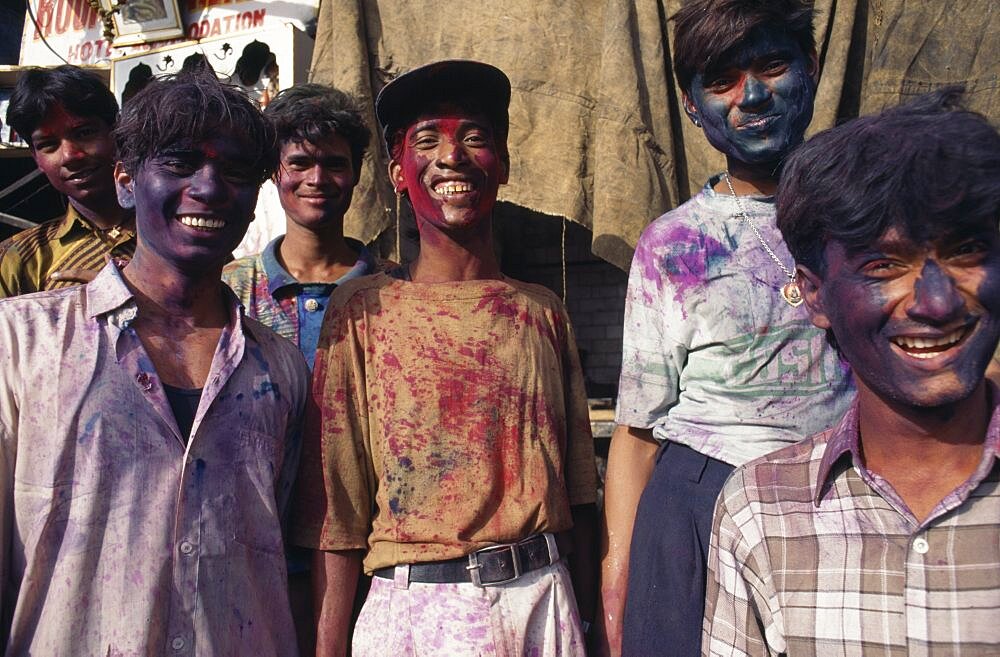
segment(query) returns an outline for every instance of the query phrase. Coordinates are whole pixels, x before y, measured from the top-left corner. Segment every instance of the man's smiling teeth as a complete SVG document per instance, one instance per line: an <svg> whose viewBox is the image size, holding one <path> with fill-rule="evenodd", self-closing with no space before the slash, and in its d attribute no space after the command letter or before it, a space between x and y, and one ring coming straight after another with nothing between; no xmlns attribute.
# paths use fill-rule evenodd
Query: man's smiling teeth
<svg viewBox="0 0 1000 657"><path fill-rule="evenodd" d="M191 227L213 229L219 229L225 226L225 221L220 219L191 216L181 216L177 219L183 224Z"/></svg>
<svg viewBox="0 0 1000 657"><path fill-rule="evenodd" d="M470 183L462 182L447 181L439 184L434 187L435 192L441 195L448 195L473 191L473 187Z"/></svg>
<svg viewBox="0 0 1000 657"><path fill-rule="evenodd" d="M963 327L939 338L900 336L892 338L892 342L906 351L910 355L919 358L931 358L960 341L967 330ZM927 351L913 351L915 350L929 350Z"/></svg>

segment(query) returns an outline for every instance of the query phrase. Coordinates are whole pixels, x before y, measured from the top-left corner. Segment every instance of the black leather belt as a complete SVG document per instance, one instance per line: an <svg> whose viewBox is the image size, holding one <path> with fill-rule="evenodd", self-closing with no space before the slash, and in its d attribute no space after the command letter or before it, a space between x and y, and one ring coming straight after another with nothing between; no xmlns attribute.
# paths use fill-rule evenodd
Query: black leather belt
<svg viewBox="0 0 1000 657"><path fill-rule="evenodd" d="M516 543L493 546L471 553L465 557L442 561L410 564L409 569L409 581L427 583L461 583L470 582L478 586L503 584L515 580L525 573L555 563L559 558L559 552L553 534L539 534ZM394 579L395 566L374 570L374 576L386 579Z"/></svg>

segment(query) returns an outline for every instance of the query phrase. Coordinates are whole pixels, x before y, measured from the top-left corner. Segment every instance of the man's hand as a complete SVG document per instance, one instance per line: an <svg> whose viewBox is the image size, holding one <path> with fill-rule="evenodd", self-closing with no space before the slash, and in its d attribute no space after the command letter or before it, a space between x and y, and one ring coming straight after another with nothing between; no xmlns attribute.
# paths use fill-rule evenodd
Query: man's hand
<svg viewBox="0 0 1000 657"><path fill-rule="evenodd" d="M605 486L605 499L602 528L601 561L601 593L599 601L599 618L595 621L593 644L594 654L599 657L621 657L622 625L628 579L628 566L632 532L639 499L651 475L658 443L653 439L651 430L618 425L614 432L610 446Z"/></svg>
<svg viewBox="0 0 1000 657"><path fill-rule="evenodd" d="M316 657L346 657L349 644L349 627L355 593L361 569L362 551L351 550L347 551L315 551L313 555L312 568L313 596L317 627L316 638Z"/></svg>
<svg viewBox="0 0 1000 657"><path fill-rule="evenodd" d="M98 270L90 270L74 268L51 272L48 278L50 282L70 282L86 284L93 280L99 272Z"/></svg>

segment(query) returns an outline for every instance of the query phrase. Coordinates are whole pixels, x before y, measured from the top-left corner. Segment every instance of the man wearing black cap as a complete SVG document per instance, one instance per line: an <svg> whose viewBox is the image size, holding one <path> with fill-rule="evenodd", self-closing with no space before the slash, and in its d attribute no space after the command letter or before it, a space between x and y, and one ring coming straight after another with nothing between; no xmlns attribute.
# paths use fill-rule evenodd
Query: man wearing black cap
<svg viewBox="0 0 1000 657"><path fill-rule="evenodd" d="M576 575L592 572L593 522L596 476L582 374L569 321L561 302L549 290L503 277L493 251L491 218L499 185L507 181L509 162L506 145L510 83L500 70L478 62L448 61L419 68L390 83L377 98L376 109L390 153L389 175L398 193L409 198L420 234L420 256L407 267L345 283L332 296L316 359L314 387L316 404L308 420L292 534L301 544L321 550L313 563L319 610L319 654L345 654L352 594L361 563L376 577L354 633L353 655L478 654L583 655L583 631L565 556ZM592 586L574 577L584 619L592 619Z"/></svg>

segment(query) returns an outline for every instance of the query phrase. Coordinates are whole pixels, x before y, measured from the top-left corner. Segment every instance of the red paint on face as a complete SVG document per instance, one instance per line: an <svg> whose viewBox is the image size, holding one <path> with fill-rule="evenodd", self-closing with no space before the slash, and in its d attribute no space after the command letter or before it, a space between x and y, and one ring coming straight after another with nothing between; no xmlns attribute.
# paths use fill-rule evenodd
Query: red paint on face
<svg viewBox="0 0 1000 657"><path fill-rule="evenodd" d="M398 190L407 192L415 214L418 228L425 237L429 231L452 233L486 228L496 200L498 185L506 183L508 166L505 148L495 142L490 122L486 117L459 109L445 107L421 115L407 129L399 161L392 161L391 174Z"/></svg>
<svg viewBox="0 0 1000 657"><path fill-rule="evenodd" d="M102 200L114 195L113 169L115 161L115 149L109 126L97 117L80 117L69 113L60 105L56 105L31 134L33 160L55 189L72 200L85 203L89 200Z"/></svg>

